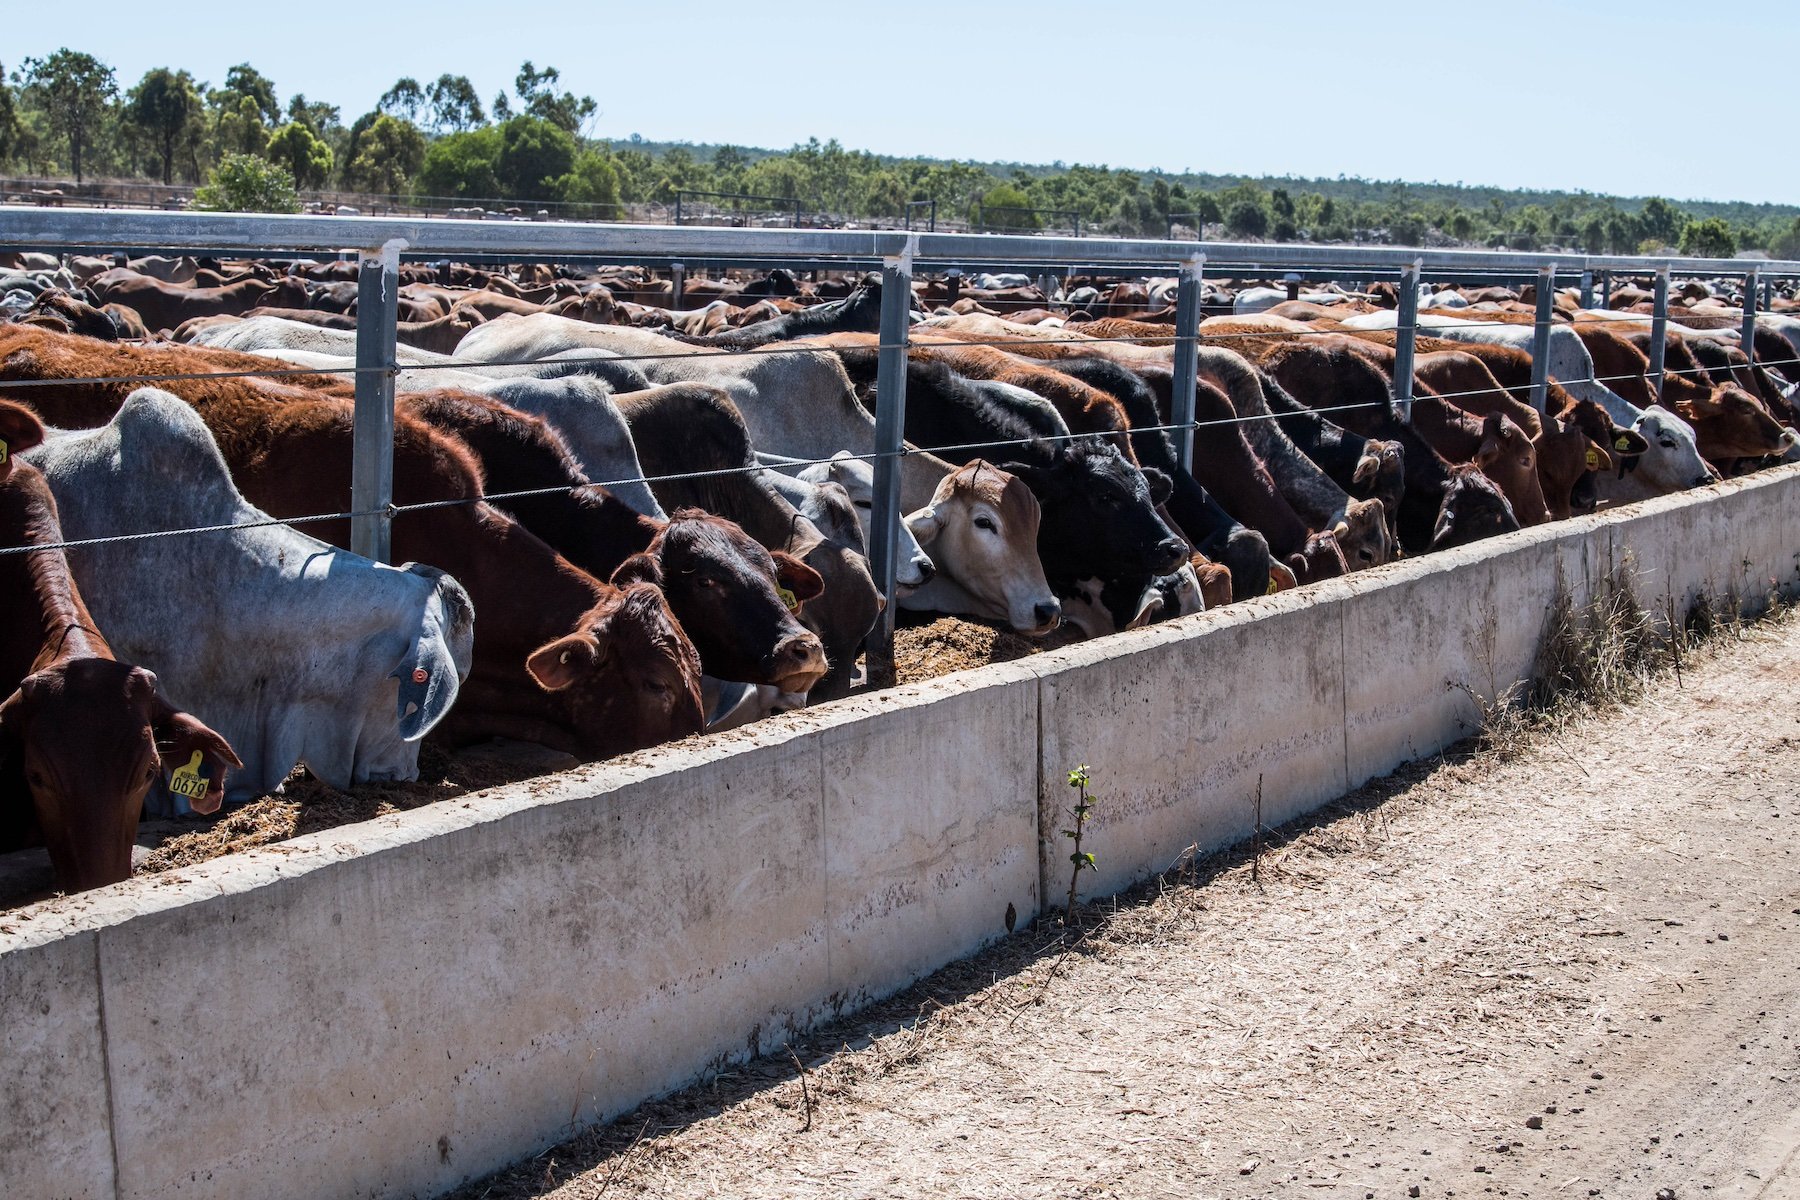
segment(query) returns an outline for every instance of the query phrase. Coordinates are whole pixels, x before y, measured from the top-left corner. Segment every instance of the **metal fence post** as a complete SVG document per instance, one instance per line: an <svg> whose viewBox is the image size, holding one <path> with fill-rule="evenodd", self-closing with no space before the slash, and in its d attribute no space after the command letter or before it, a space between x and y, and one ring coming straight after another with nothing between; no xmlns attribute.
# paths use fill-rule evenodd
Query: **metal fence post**
<svg viewBox="0 0 1800 1200"><path fill-rule="evenodd" d="M892 687L895 681L894 633L897 605L896 582L899 529L901 518L901 458L904 437L908 343L913 266L911 248L901 255L885 259L882 274L881 323L878 359L873 509L871 515L871 568L877 585L886 603L866 644L867 683L874 688Z"/></svg>
<svg viewBox="0 0 1800 1200"><path fill-rule="evenodd" d="M1539 269L1532 347L1532 404L1541 412L1548 412L1549 346L1553 308L1554 266L1547 265Z"/></svg>
<svg viewBox="0 0 1800 1200"><path fill-rule="evenodd" d="M1584 311L1594 308L1594 272L1590 269L1582 272L1580 280L1580 306Z"/></svg>
<svg viewBox="0 0 1800 1200"><path fill-rule="evenodd" d="M1399 283L1394 376L1394 398L1401 421L1410 423L1414 390L1414 371L1418 322L1419 283L1422 260L1414 260L1412 265L1402 269Z"/></svg>
<svg viewBox="0 0 1800 1200"><path fill-rule="evenodd" d="M1654 283L1654 300L1649 374L1653 380L1658 400L1662 397L1665 372L1668 309L1669 273L1667 266L1658 269Z"/></svg>
<svg viewBox="0 0 1800 1200"><path fill-rule="evenodd" d="M359 515L351 519L351 551L384 564L391 561L391 513L393 481L393 446L399 251L406 243L392 239L375 252L363 251L359 260L356 335L356 359L351 510Z"/></svg>
<svg viewBox="0 0 1800 1200"><path fill-rule="evenodd" d="M672 262L670 266L672 285L672 291L670 307L673 311L681 311L685 285L685 265L681 262Z"/></svg>
<svg viewBox="0 0 1800 1200"><path fill-rule="evenodd" d="M1773 299L1774 277L1770 276L1763 279L1763 300L1762 307L1765 312L1773 312Z"/></svg>
<svg viewBox="0 0 1800 1200"><path fill-rule="evenodd" d="M1170 423L1176 427L1173 431L1178 464L1185 471L1192 471L1197 377L1198 334L1200 322L1205 254L1196 254L1181 265L1178 283L1174 359Z"/></svg>
<svg viewBox="0 0 1800 1200"><path fill-rule="evenodd" d="M1610 309L1612 290L1612 272L1604 269L1601 274L1601 292L1599 308Z"/></svg>
<svg viewBox="0 0 1800 1200"><path fill-rule="evenodd" d="M1756 295L1758 283L1758 274L1753 271L1745 277L1742 305L1741 349L1751 364L1755 363L1754 337L1756 326Z"/></svg>

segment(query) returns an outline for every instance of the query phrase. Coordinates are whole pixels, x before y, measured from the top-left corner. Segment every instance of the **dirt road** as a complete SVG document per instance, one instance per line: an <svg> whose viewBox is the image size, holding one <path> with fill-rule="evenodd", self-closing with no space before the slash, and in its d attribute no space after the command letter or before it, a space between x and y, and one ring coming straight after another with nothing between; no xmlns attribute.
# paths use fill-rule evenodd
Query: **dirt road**
<svg viewBox="0 0 1800 1200"><path fill-rule="evenodd" d="M1800 623L1790 618L1747 633L1622 710L1591 717L1506 759L1469 753L1383 779L1264 850L1203 863L1195 888L1167 881L1090 917L1078 948L1050 920L797 1047L806 1090L793 1061L758 1063L650 1107L467 1191L470 1197L714 1196L1529 1197L1800 1197L1800 877L1792 847L1800 825Z"/></svg>

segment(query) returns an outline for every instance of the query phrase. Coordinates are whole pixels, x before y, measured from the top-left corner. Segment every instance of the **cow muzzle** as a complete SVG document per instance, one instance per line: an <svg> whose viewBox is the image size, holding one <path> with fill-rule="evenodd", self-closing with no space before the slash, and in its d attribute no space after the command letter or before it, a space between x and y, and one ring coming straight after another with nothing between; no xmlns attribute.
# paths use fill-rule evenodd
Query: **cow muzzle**
<svg viewBox="0 0 1800 1200"><path fill-rule="evenodd" d="M826 657L820 638L809 632L788 637L779 643L771 654L765 659L764 666L769 682L785 693L806 693L829 672Z"/></svg>

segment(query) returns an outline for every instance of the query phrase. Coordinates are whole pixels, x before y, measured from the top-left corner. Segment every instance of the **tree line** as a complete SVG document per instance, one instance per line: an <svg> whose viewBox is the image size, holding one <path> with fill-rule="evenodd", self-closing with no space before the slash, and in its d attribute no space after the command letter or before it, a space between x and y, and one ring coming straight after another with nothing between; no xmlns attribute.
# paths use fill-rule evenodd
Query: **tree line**
<svg viewBox="0 0 1800 1200"><path fill-rule="evenodd" d="M512 84L486 103L466 76L445 74L427 83L403 77L347 125L339 108L295 93L282 104L273 80L248 63L233 66L217 87L181 69L156 67L128 87L97 57L67 48L0 70L0 168L46 177L105 178L194 185L200 207L292 212L301 192L333 189L413 200L572 205L581 217L625 220L634 206L672 203L681 191L751 194L772 200L711 203L744 211L797 208L818 220L894 222L932 201L941 220L1021 231L1072 227L1127 237L1205 236L1265 240L1450 245L1729 257L1744 249L1800 258L1800 207L1472 187L1339 178L1310 180L1133 170L1090 165L979 163L876 155L813 139L782 152L723 145L600 139L592 134L598 103L563 88L558 69L523 63Z"/></svg>

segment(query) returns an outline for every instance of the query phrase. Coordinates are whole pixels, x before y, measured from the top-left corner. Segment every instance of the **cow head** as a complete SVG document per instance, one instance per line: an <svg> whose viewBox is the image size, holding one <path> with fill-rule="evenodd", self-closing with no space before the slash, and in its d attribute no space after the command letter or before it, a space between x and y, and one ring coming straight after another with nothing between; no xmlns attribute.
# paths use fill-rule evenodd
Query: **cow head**
<svg viewBox="0 0 1800 1200"><path fill-rule="evenodd" d="M1004 464L1002 468L1024 479L1037 497L1043 512L1038 547L1048 573L1060 580L1090 577L1147 583L1150 578L1174 571L1191 553L1189 545L1164 522L1157 509L1172 495L1172 480L1156 467L1141 469L1126 460L1116 446L1098 436L1083 436L1059 445L1036 461Z"/></svg>
<svg viewBox="0 0 1800 1200"><path fill-rule="evenodd" d="M1468 544L1489 537L1518 530L1520 526L1507 499L1497 486L1475 466L1465 464L1452 468L1435 526L1430 549L1435 551Z"/></svg>
<svg viewBox="0 0 1800 1200"><path fill-rule="evenodd" d="M173 708L158 694L156 677L148 670L102 658L75 658L28 675L0 707L0 756L17 756L36 821L49 852L59 887L74 892L124 880L130 875L130 853L146 791L159 774L179 772L198 761L210 770L203 795L188 798L196 813L215 813L222 802L225 769L242 765L224 738L190 715Z"/></svg>
<svg viewBox="0 0 1800 1200"><path fill-rule="evenodd" d="M1346 503L1344 519L1338 522L1333 531L1350 570L1359 570L1385 563L1391 559L1397 542L1391 533L1385 507L1381 501L1352 499Z"/></svg>
<svg viewBox="0 0 1800 1200"><path fill-rule="evenodd" d="M34 412L22 405L9 401L0 400L0 483L11 476L15 456L41 443L45 435L44 427Z"/></svg>
<svg viewBox="0 0 1800 1200"><path fill-rule="evenodd" d="M1640 457L1621 459L1615 456L1615 472L1600 483L1602 497L1617 500L1629 500L1670 493L1715 482L1720 473L1705 461L1699 451L1694 428L1674 413L1657 404L1644 409L1630 427L1644 442L1645 448Z"/></svg>
<svg viewBox="0 0 1800 1200"><path fill-rule="evenodd" d="M1363 453L1353 470L1351 494L1360 499L1372 499L1381 501L1391 541L1397 547L1399 543L1397 520L1405 488L1404 448L1398 441L1370 439L1365 442Z"/></svg>
<svg viewBox="0 0 1800 1200"><path fill-rule="evenodd" d="M905 517L905 525L937 566L935 577L915 593L920 609L945 604L945 611L969 611L971 615L1008 622L1014 629L1037 637L1049 633L1061 619L1061 605L1048 584L1038 552L1042 508L1029 487L1017 477L978 459L946 475L939 483L928 506ZM968 608L950 606L938 596L953 595Z"/></svg>
<svg viewBox="0 0 1800 1200"><path fill-rule="evenodd" d="M693 640L705 673L723 680L774 685L783 693L806 693L827 674L826 654L819 638L796 619L802 604L822 594L824 581L814 569L783 551L768 552L733 522L693 509L678 510L652 542L646 554L660 567L659 578L673 612ZM637 555L615 572L614 585L639 576L647 558Z"/></svg>
<svg viewBox="0 0 1800 1200"><path fill-rule="evenodd" d="M704 726L699 655L672 613L661 588L648 580L660 574L655 562L639 554L620 566L622 585L614 588L578 622L578 629L535 650L526 661L526 669L538 686L563 697L567 722L575 732L575 749L593 759L619 754L699 732Z"/></svg>
<svg viewBox="0 0 1800 1200"><path fill-rule="evenodd" d="M1531 438L1509 418L1499 413L1488 413L1483 422L1483 433L1474 458L1476 465L1502 492L1522 526L1540 524L1551 518L1538 475L1536 452Z"/></svg>
<svg viewBox="0 0 1800 1200"><path fill-rule="evenodd" d="M1694 427L1699 453L1708 461L1715 464L1737 458L1756 458L1784 453L1795 444L1795 434L1779 425L1760 402L1735 384L1725 384L1713 388L1712 392L1674 403L1674 410Z"/></svg>

